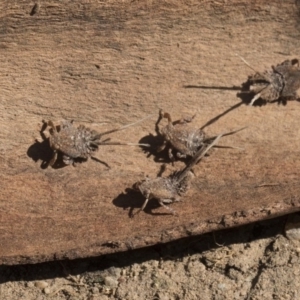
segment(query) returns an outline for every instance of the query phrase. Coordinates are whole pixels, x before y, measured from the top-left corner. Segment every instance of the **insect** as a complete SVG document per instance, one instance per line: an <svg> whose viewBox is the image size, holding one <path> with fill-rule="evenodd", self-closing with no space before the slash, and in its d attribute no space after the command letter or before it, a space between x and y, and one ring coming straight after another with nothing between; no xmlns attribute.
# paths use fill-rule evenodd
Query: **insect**
<svg viewBox="0 0 300 300"><path fill-rule="evenodd" d="M49 163L52 167L57 160L58 152L63 153L63 162L67 165L71 164L75 165L75 160L78 159L86 160L94 154L98 149L100 145L115 145L146 146L146 147L150 145L146 144L121 143L117 142L109 142L110 139L101 140L102 136L118 131L123 130L140 122L144 120L149 117L147 117L134 123L129 124L118 128L107 131L103 133L99 133L84 126L85 125L80 125L76 128L73 124L73 121L64 120L60 122L59 129L54 124L51 120L47 122L43 121L46 125L50 127L50 134L49 139L50 147L54 150L53 156Z"/></svg>
<svg viewBox="0 0 300 300"><path fill-rule="evenodd" d="M239 56L246 65L256 72L253 76L249 76L248 81L250 84L250 91L256 95L252 99L249 105L252 106L256 100L260 98L268 102L275 101L281 99L285 100L298 98L297 91L300 87L300 74L299 61L298 59L286 60L276 66L277 67L272 66L270 70L267 70L261 73L253 69L247 61L243 58Z"/></svg>
<svg viewBox="0 0 300 300"><path fill-rule="evenodd" d="M179 171L176 171L167 177L158 177L154 179L147 178L142 181L136 182L133 186L134 190L139 190L146 199L142 206L136 213L136 214L144 210L149 200L154 198L158 200L159 204L168 210L174 215L177 213L171 208L165 205L165 203L171 203L176 202L181 200L181 196L186 193L189 187L189 181L194 177L192 170L193 166L198 163L201 159L207 152L210 148L217 144L219 140L223 135L221 134L214 139L212 143L201 148L191 160L185 168Z"/></svg>
<svg viewBox="0 0 300 300"><path fill-rule="evenodd" d="M168 147L169 158L173 161L175 160L173 153L173 150L176 150L176 156L179 158L185 158L189 156L193 157L203 146L209 143L217 137L207 137L205 132L201 129L192 127L187 124L194 119L195 115L188 119L183 119L173 122L171 117L169 113L165 113L161 109L159 113L159 118L156 124L157 129L156 130L164 139L163 143L157 150L159 153L167 147ZM163 118L167 118L168 124L160 129L158 125ZM243 128L223 134L223 136L230 135L235 133L245 128Z"/></svg>

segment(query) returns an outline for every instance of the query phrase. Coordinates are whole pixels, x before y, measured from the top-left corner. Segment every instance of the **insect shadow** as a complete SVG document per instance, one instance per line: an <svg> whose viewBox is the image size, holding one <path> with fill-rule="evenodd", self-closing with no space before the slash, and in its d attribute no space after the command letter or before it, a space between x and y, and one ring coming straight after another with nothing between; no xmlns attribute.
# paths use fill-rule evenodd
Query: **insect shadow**
<svg viewBox="0 0 300 300"><path fill-rule="evenodd" d="M231 107L218 115L214 117L204 124L200 129L202 130L211 125L227 114L229 113L243 104L243 102L240 102L236 104Z"/></svg>
<svg viewBox="0 0 300 300"><path fill-rule="evenodd" d="M237 97L241 99L241 101L231 107L210 120L201 127L202 130L210 125L214 123L224 116L240 106L244 104L249 105L254 94L250 92L250 81L248 80L241 85L243 86L234 86L230 87L218 86L212 86L190 85L186 85L183 87L188 89L191 88L205 89L220 90L240 91L236 94ZM259 99L255 104L255 106L261 106L266 104L263 100Z"/></svg>
<svg viewBox="0 0 300 300"><path fill-rule="evenodd" d="M51 160L53 156L53 151L50 146L49 139L45 136L43 132L44 132L47 126L47 124L43 123L43 124L40 131L39 132L42 139L42 141L41 142L36 139L34 143L28 148L27 153L28 157L32 158L32 160L36 162L41 161L42 161L40 166L42 169L46 169L49 165L49 163ZM57 162L54 167L57 168L63 167L64 165L62 161L62 156L60 156L57 161Z"/></svg>
<svg viewBox="0 0 300 300"><path fill-rule="evenodd" d="M138 209L142 206L145 201L145 199L143 195L138 191L132 188L126 188L125 192L117 196L112 202L116 207L120 207L124 209L125 210L129 209L128 214L129 219L134 217L134 209ZM147 206L144 210L145 213L153 215L160 215L158 216L165 215L171 215L168 213L163 212L161 213L156 213L152 211L161 207L158 202L153 199L155 201L149 201L149 202Z"/></svg>
<svg viewBox="0 0 300 300"><path fill-rule="evenodd" d="M150 134L143 137L139 140L139 143L144 144L149 144L150 146L151 147L146 147L140 146L143 151L143 152L147 154L147 157L153 156L155 162L160 162L165 163L170 162L167 149L158 152L157 149L162 145L164 141L164 137L160 133L158 124L159 124L161 120L160 116L155 124L155 130L156 136L151 133Z"/></svg>
<svg viewBox="0 0 300 300"><path fill-rule="evenodd" d="M38 161L42 161L40 166L42 169L46 169L53 155L53 151L51 150L50 145L48 140L44 140L41 142L40 143L37 139L34 144L33 144L28 148L27 153L28 157L32 158L33 161L38 162Z"/></svg>
<svg viewBox="0 0 300 300"><path fill-rule="evenodd" d="M164 163L170 162L167 149L162 150L164 151L157 152L157 150L164 140L160 135L154 135L150 133L149 135L142 137L139 141L139 143L146 143L150 145L150 147L145 147L141 146L142 151L147 154L147 157L153 156L155 162L159 162Z"/></svg>
<svg viewBox="0 0 300 300"><path fill-rule="evenodd" d="M248 77L248 79L244 82L241 85L240 91L236 94L237 97L241 99L241 104L249 105L251 102L251 101L255 95L255 93L251 91L250 86L251 88L251 84L250 77ZM262 99L258 99L254 104L253 106L260 106L258 107L264 106L268 103Z"/></svg>
<svg viewBox="0 0 300 300"><path fill-rule="evenodd" d="M243 104L248 105L250 104L252 99L255 94L250 90L251 82L249 78L239 86L226 87L222 86L211 86L191 85L186 85L182 87L189 89L192 88L215 90L221 90L238 91L236 95L237 97L241 99L241 102L240 102L232 107L233 109ZM261 106L266 105L266 103L263 99L258 99L254 104L254 106ZM229 111L225 111L228 112L232 110L230 107Z"/></svg>

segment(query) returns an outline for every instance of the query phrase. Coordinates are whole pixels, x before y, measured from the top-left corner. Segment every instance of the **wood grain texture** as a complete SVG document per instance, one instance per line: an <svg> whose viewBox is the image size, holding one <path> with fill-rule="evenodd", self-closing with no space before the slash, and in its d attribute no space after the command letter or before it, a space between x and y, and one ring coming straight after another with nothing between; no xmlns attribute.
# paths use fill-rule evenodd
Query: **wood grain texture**
<svg viewBox="0 0 300 300"><path fill-rule="evenodd" d="M299 151L300 145L299 102L289 102L285 105L271 104L252 107L237 105L241 100L236 89L253 73L234 53L241 55L257 69L262 70L289 58L299 57L300 50L299 11L294 1L265 1L257 0L211 1L148 1L50 1L41 1L33 15L32 10L36 2L20 1L1 1L0 6L0 141L0 264L34 263L49 260L93 256L165 242L186 236L234 226L299 210L300 187L298 183L300 170ZM222 140L220 144L239 146L245 150L216 149L195 168L197 176L184 201L171 205L179 213L178 217L170 216L152 200L146 211L131 219L128 212L141 206L144 200L142 196L127 190L146 174L154 178L162 165L138 148L126 147L102 147L96 156L110 165L111 169L91 160L77 167L41 168L42 160L51 156L46 142L42 142L39 135L43 119L58 122L62 119L75 120L75 124L83 124L96 130L103 131L135 121L150 114L155 115L140 125L112 135L113 140L133 142L151 139L159 107L171 113L174 119L197 113L194 124L200 127L223 112L230 111L206 128L208 133L213 134L248 126L246 130ZM184 166L179 162L168 171Z"/></svg>

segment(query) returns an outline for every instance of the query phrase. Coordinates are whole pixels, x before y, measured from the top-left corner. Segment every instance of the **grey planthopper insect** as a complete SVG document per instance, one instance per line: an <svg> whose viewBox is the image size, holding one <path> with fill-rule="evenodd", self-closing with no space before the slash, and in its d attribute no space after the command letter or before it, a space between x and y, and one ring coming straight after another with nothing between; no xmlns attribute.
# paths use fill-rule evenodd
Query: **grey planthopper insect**
<svg viewBox="0 0 300 300"><path fill-rule="evenodd" d="M170 114L160 110L159 115L159 119L156 125L158 127L157 132L162 136L164 140L163 144L157 149L158 153L168 147L169 158L174 161L173 151L175 150L177 158L185 158L189 156L193 157L201 148L210 143L217 137L215 136L210 137L200 128L190 126L186 123L190 123L194 119L195 115L193 117L186 119L181 119L177 121L173 122ZM168 121L167 125L160 128L158 126L160 122L165 117ZM244 126L243 128L233 131L228 132L223 134L223 136L231 135L245 128ZM235 148L234 146L229 148ZM223 146L227 148L229 147Z"/></svg>
<svg viewBox="0 0 300 300"><path fill-rule="evenodd" d="M149 116L136 122L117 128L101 133L90 129L82 125L75 127L72 121L64 120L60 122L59 129L54 124L52 121L44 122L48 126L50 126L50 134L49 139L50 147L54 150L53 156L48 165L53 166L57 159L58 152L63 153L63 162L67 165L72 164L74 165L76 159L81 159L86 160L90 157L98 150L100 145L118 145L141 146L149 147L150 145L146 144L132 143L109 142L110 139L101 140L103 136L122 130L135 125L149 118Z"/></svg>
<svg viewBox="0 0 300 300"><path fill-rule="evenodd" d="M299 61L298 59L286 60L276 66L272 66L269 70L265 70L264 72L259 72L252 68L250 64L243 58L241 56L237 55L249 68L255 72L255 75L249 76L248 81L250 85L250 91L256 95L252 99L249 105L252 106L256 100L260 98L268 102L276 101L280 99L285 100L295 100L298 98L297 91L300 87L300 74Z"/></svg>
<svg viewBox="0 0 300 300"><path fill-rule="evenodd" d="M136 182L133 186L134 190L139 190L146 199L142 206L135 214L138 214L139 212L144 210L149 200L154 198L158 200L159 204L168 210L174 215L177 213L171 208L165 205L165 203L171 203L176 202L181 200L181 196L186 193L189 187L189 182L194 176L192 169L204 156L209 150L211 148L218 143L219 139L224 135L221 134L214 138L214 140L210 144L206 145L199 150L190 161L185 168L181 170L173 172L170 176L166 177L158 177L154 179L151 179L147 177L144 180Z"/></svg>

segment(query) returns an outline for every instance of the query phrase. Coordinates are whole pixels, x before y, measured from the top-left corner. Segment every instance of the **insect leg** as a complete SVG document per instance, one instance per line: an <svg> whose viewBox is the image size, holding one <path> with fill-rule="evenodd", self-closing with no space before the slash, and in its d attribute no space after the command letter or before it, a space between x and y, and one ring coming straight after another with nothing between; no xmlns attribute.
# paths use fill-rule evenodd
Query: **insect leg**
<svg viewBox="0 0 300 300"><path fill-rule="evenodd" d="M57 133L57 131L56 127L52 121L50 121L52 120L48 121L47 125L50 126L53 131L53 132Z"/></svg>
<svg viewBox="0 0 300 300"><path fill-rule="evenodd" d="M170 147L168 150L168 155L171 161L174 162L175 159L174 158L172 151L173 149Z"/></svg>
<svg viewBox="0 0 300 300"><path fill-rule="evenodd" d="M139 213L144 210L149 200L149 197L147 197L143 204L143 206L133 215L135 215Z"/></svg>
<svg viewBox="0 0 300 300"><path fill-rule="evenodd" d="M176 155L178 158L186 158L187 156L187 155L180 152L177 152Z"/></svg>
<svg viewBox="0 0 300 300"><path fill-rule="evenodd" d="M50 166L53 166L57 159L57 151L54 151L53 155L49 163Z"/></svg>
<svg viewBox="0 0 300 300"><path fill-rule="evenodd" d="M253 106L254 102L261 97L261 93L259 93L255 95L251 101L249 105L249 106Z"/></svg>
<svg viewBox="0 0 300 300"><path fill-rule="evenodd" d="M168 210L174 215L178 215L175 210L170 207L165 205L164 202L170 203L174 202L170 199L159 199L158 201L161 206Z"/></svg>

